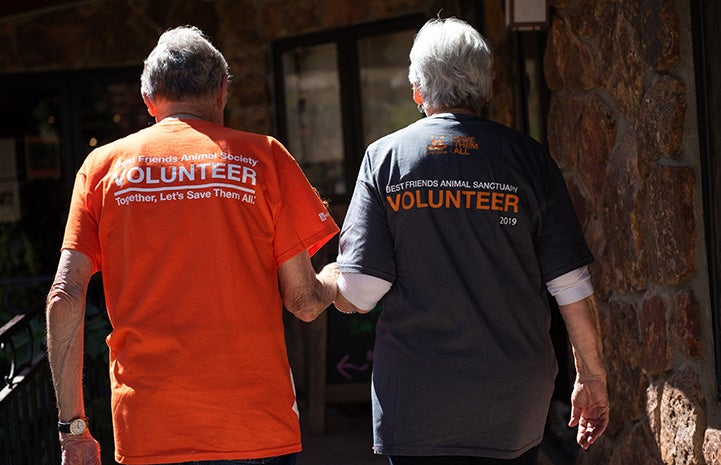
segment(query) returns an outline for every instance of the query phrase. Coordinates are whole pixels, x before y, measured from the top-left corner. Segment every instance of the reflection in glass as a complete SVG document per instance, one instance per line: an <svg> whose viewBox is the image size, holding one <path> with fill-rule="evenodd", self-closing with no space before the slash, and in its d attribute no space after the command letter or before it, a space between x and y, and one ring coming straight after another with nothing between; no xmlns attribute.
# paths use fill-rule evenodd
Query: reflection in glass
<svg viewBox="0 0 721 465"><path fill-rule="evenodd" d="M299 163L313 186L324 196L343 195L346 191L343 168L343 147L340 99L340 87L335 43L299 48L283 53L283 68L287 122L287 147Z"/></svg>
<svg viewBox="0 0 721 465"><path fill-rule="evenodd" d="M416 30L405 30L403 31L364 38L358 42L361 83L362 110L364 139L366 145L387 134L406 126L421 117L416 105L412 100L412 92L408 77L409 54Z"/></svg>

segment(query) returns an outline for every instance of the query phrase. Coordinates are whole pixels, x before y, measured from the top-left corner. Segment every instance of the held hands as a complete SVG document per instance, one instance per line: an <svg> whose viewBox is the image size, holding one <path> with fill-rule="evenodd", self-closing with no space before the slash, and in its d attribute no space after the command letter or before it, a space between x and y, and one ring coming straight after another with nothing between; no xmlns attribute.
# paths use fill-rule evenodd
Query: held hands
<svg viewBox="0 0 721 465"><path fill-rule="evenodd" d="M577 376L571 398L572 409L569 427L578 426L577 443L585 450L602 435L608 425L609 419L609 403L605 379L594 379L582 380Z"/></svg>
<svg viewBox="0 0 721 465"><path fill-rule="evenodd" d="M62 465L101 465L100 450L99 444L90 434L87 430L79 437L61 433L62 461Z"/></svg>

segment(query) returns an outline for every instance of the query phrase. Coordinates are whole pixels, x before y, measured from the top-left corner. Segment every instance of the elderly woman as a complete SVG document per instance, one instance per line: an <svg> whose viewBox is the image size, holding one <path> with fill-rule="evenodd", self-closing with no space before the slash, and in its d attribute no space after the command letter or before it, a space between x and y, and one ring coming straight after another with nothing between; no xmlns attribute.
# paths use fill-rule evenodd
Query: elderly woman
<svg viewBox="0 0 721 465"><path fill-rule="evenodd" d="M413 99L428 116L368 146L340 238L337 308L344 312L365 312L382 305L375 345L372 392L375 453L388 455L391 464L535 464L552 393L557 368L549 332L551 316L547 288L558 302L574 349L577 373L572 399L571 427L578 425L577 443L587 449L606 429L609 408L604 363L591 282L586 265L593 261L580 228L559 169L543 148L529 137L480 116L491 95L493 60L489 45L477 31L461 20L452 18L430 20L417 34L410 55L409 79L413 87Z"/></svg>

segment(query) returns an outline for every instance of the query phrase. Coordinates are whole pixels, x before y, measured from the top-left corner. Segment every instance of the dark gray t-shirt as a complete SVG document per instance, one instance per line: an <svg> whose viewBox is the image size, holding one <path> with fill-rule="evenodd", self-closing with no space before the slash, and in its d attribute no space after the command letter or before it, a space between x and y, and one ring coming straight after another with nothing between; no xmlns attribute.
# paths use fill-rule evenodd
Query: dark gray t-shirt
<svg viewBox="0 0 721 465"><path fill-rule="evenodd" d="M447 113L425 118L368 146L340 237L339 268L344 272L359 272L393 282L390 291L383 297L374 350L373 389L374 440L376 453L396 455L463 455L508 458L516 457L541 441L557 367L549 334L550 312L544 283L593 261L581 231L560 170L543 148L530 138L505 126L469 115Z"/></svg>

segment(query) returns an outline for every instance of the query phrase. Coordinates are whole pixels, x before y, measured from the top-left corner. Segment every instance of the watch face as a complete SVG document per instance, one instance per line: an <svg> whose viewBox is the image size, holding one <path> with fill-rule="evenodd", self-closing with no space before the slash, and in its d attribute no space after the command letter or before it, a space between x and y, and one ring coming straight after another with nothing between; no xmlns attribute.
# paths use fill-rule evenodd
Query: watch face
<svg viewBox="0 0 721 465"><path fill-rule="evenodd" d="M85 430L87 426L87 423L82 419L74 419L70 424L70 433L73 435L77 435L75 436L82 434Z"/></svg>

